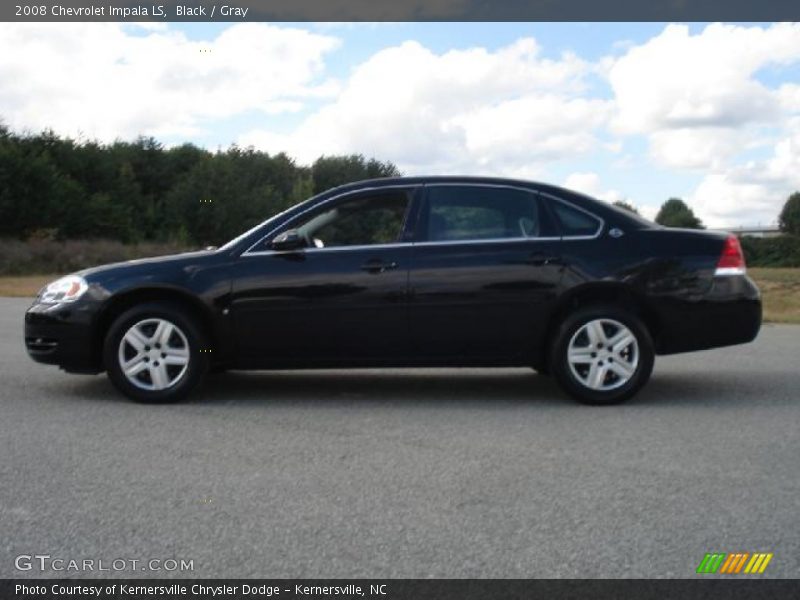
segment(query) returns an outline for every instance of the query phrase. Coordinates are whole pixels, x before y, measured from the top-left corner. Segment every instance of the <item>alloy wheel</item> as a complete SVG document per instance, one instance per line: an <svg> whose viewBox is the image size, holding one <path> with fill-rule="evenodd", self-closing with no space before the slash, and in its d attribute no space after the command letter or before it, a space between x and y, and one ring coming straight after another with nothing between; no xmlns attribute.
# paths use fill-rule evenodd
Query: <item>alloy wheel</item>
<svg viewBox="0 0 800 600"><path fill-rule="evenodd" d="M118 358L120 369L128 381L138 388L149 391L161 391L175 386L187 373L190 361L190 348L186 335L177 325L165 319L159 318L149 318L140 321L131 326L121 338L118 350Z"/></svg>
<svg viewBox="0 0 800 600"><path fill-rule="evenodd" d="M624 324L612 319L596 319L586 323L577 330L570 340L567 351L567 360L572 374L583 386L596 391L609 391L624 386L635 375L639 362L639 345L635 335Z"/></svg>

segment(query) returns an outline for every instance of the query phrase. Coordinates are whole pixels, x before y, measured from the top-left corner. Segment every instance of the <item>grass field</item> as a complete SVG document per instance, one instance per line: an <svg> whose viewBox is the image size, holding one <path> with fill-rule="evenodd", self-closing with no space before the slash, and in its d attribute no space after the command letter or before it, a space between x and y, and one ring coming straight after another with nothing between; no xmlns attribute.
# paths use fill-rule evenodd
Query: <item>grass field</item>
<svg viewBox="0 0 800 600"><path fill-rule="evenodd" d="M764 319L769 322L800 324L800 269L780 268L751 268L748 273L758 284L763 294L764 300ZM57 277L53 275L0 277L0 296L23 297L34 296L42 286Z"/></svg>
<svg viewBox="0 0 800 600"><path fill-rule="evenodd" d="M0 276L0 296L7 297L24 297L35 296L42 287L59 276L52 275L33 275L31 276Z"/></svg>
<svg viewBox="0 0 800 600"><path fill-rule="evenodd" d="M751 277L755 280L762 292L764 305L764 320L771 322L800 324L800 268L752 268L748 270Z"/></svg>

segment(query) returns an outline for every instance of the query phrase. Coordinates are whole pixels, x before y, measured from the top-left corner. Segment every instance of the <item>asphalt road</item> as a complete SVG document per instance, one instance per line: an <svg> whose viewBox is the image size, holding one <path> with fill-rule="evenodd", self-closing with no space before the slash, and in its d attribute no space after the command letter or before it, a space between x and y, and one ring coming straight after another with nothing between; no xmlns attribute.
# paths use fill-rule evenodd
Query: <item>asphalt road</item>
<svg viewBox="0 0 800 600"><path fill-rule="evenodd" d="M74 376L31 362L24 353L21 326L26 300L0 298L0 577L43 576L39 571L15 571L15 556L38 553L66 559L193 559L195 577L691 577L706 552L774 552L765 576L798 577L800 568L800 326L766 326L754 345L659 359L651 383L631 405L607 408L581 407L562 395L550 380L525 370L447 370L243 373L214 376L195 400L181 405L145 406L128 402L114 392L104 376ZM124 576L176 576L178 572L124 572Z"/></svg>

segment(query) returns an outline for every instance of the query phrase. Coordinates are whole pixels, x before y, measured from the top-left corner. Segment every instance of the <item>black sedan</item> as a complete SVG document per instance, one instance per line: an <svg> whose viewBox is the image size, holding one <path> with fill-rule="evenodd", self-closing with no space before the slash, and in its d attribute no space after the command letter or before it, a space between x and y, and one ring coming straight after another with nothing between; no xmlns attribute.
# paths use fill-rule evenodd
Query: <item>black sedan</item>
<svg viewBox="0 0 800 600"><path fill-rule="evenodd" d="M157 402L178 400L197 387L209 370L456 366L529 367L553 376L568 393L585 403L608 404L630 399L649 379L655 355L692 351L748 342L755 338L761 325L761 294L748 276L737 237L724 233L663 228L600 201L551 185L502 179L442 177L382 179L332 189L273 217L218 249L96 267L63 278L45 287L25 315L25 344L32 359L78 373L106 372L116 387L134 400Z"/></svg>

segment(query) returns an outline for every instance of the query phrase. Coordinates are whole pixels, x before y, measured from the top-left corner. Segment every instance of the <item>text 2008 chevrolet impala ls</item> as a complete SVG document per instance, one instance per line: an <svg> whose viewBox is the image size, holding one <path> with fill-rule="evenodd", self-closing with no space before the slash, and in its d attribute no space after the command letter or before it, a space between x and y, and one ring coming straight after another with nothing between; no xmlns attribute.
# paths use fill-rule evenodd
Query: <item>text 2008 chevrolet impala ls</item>
<svg viewBox="0 0 800 600"><path fill-rule="evenodd" d="M722 233L662 228L602 202L550 185L501 179L441 177L388 179L362 182L333 189L279 214L216 250L121 263L81 271L46 286L25 315L25 342L31 358L74 372L106 372L116 387L135 400L158 402L181 399L197 386L209 369L265 369L446 366L529 367L552 374L568 393L587 404L610 404L630 398L648 381L655 356L743 343L755 339L761 324L761 294L746 274L743 255L736 237Z"/></svg>

